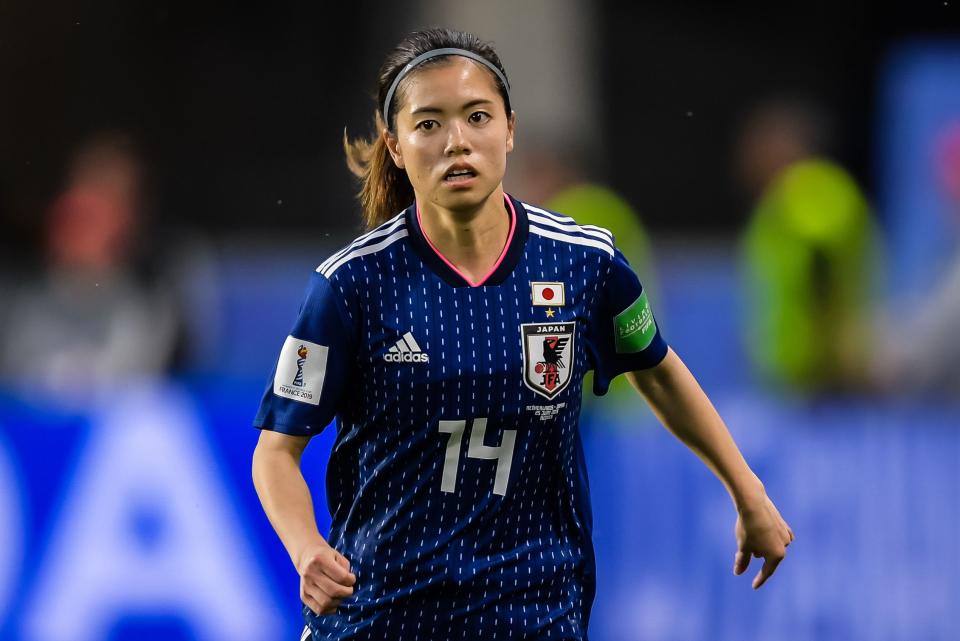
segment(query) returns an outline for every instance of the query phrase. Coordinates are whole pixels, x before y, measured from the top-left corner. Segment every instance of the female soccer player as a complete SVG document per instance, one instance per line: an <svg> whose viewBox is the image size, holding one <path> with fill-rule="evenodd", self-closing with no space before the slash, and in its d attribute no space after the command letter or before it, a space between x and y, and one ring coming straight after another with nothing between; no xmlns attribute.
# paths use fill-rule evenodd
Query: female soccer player
<svg viewBox="0 0 960 641"><path fill-rule="evenodd" d="M516 126L506 75L495 50L468 33L437 29L410 34L387 58L380 73L376 136L369 143L346 143L350 165L363 176L361 199L369 231L319 265L280 356L254 424L263 430L253 458L253 478L264 508L300 575L306 639L585 639L595 587L589 492L577 425L584 372L594 370L594 393L604 394L612 378L624 372L669 429L701 458L726 486L737 508L735 574L744 573L753 555L766 559L753 584L758 589L777 568L793 535L741 455L723 423L691 374L662 339L644 291L608 232L523 202L503 192L502 181ZM336 416L336 438L328 466L325 492L333 523L326 541L317 531L311 498L298 464L304 447Z"/></svg>

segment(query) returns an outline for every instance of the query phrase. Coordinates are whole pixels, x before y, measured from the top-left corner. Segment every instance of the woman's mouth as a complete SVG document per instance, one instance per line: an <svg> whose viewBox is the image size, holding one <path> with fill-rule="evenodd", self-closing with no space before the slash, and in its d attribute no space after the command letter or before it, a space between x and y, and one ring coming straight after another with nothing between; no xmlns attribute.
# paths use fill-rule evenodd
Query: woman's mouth
<svg viewBox="0 0 960 641"><path fill-rule="evenodd" d="M455 169L448 172L444 177L444 182L452 184L466 183L476 177L476 173L469 169Z"/></svg>

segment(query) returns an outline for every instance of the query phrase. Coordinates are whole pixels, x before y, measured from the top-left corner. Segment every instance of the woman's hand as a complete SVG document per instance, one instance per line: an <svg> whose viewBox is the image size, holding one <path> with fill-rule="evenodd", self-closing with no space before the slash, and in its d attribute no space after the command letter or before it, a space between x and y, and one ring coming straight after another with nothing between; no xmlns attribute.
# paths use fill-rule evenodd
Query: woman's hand
<svg viewBox="0 0 960 641"><path fill-rule="evenodd" d="M300 555L297 567L300 578L300 598L317 615L335 613L343 599L353 594L353 587L356 581L356 576L350 572L350 565L348 560L322 539L306 547Z"/></svg>
<svg viewBox="0 0 960 641"><path fill-rule="evenodd" d="M755 590L761 587L774 572L785 556L787 547L794 539L793 531L786 523L769 497L765 493L752 502L739 508L735 532L738 549L735 556L734 573L739 575L746 571L753 556L764 559L764 564L754 579L752 586Z"/></svg>

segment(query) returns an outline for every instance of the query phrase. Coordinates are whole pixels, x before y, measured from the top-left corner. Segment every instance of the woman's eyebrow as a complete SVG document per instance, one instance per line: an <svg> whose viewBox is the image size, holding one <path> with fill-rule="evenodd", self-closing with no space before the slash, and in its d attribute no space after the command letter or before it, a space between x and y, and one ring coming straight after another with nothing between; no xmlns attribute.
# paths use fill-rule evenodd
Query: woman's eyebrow
<svg viewBox="0 0 960 641"><path fill-rule="evenodd" d="M486 99L481 98L479 99L475 99L464 104L461 110L465 110L477 105L484 104L493 104L493 101Z"/></svg>
<svg viewBox="0 0 960 641"><path fill-rule="evenodd" d="M436 106L427 105L416 108L410 113L414 115L424 113L442 113L444 110ZM461 108L462 111L481 104L493 104L492 100L480 98L472 100L464 104Z"/></svg>

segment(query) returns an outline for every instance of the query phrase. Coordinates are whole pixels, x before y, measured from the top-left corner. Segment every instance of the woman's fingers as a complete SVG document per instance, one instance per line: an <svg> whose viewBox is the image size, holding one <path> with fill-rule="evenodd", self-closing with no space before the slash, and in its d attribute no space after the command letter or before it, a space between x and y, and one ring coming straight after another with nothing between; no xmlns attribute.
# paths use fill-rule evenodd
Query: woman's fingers
<svg viewBox="0 0 960 641"><path fill-rule="evenodd" d="M773 555L766 558L760 571L755 577L752 585L754 590L760 588L774 572L779 564L782 560L784 556L773 556Z"/></svg>
<svg viewBox="0 0 960 641"><path fill-rule="evenodd" d="M795 537L794 532L782 517L772 501L766 496L763 505L764 510L757 507L740 511L735 528L737 547L734 564L734 574L739 575L746 571L752 557L763 558L764 564L753 580L752 585L754 589L760 588L776 570L781 561L785 558L787 548Z"/></svg>
<svg viewBox="0 0 960 641"><path fill-rule="evenodd" d="M334 613L341 604L346 595L340 596L345 590L352 594L352 588L339 586L325 577L321 577L319 582L305 580L301 581L301 598L308 607L317 615Z"/></svg>
<svg viewBox="0 0 960 641"><path fill-rule="evenodd" d="M309 557L301 575L301 600L317 615L335 613L343 600L353 594L356 577L350 570L349 561L335 550L329 547L318 551Z"/></svg>
<svg viewBox="0 0 960 641"><path fill-rule="evenodd" d="M337 551L335 554L335 561L348 572L350 572L350 565L349 560Z"/></svg>
<svg viewBox="0 0 960 641"><path fill-rule="evenodd" d="M326 576L334 582L344 586L351 587L356 583L356 576L349 571L349 562L332 548L328 553L317 554L308 564L301 575L315 583L319 582L320 578Z"/></svg>
<svg viewBox="0 0 960 641"><path fill-rule="evenodd" d="M349 562L345 557L335 550L333 550L332 563L329 558L324 558L323 572L335 582L345 586L350 586L354 585L356 581L356 577L350 570L350 566Z"/></svg>
<svg viewBox="0 0 960 641"><path fill-rule="evenodd" d="M734 572L735 575L739 575L746 571L751 561L751 554L747 553L742 550L738 550L735 555Z"/></svg>
<svg viewBox="0 0 960 641"><path fill-rule="evenodd" d="M342 604L342 599L334 599L329 601L324 609L322 609L320 614L336 614L338 607Z"/></svg>
<svg viewBox="0 0 960 641"><path fill-rule="evenodd" d="M321 576L316 579L315 583L320 590L331 599L343 599L353 594L353 588L333 581L329 578L325 576Z"/></svg>
<svg viewBox="0 0 960 641"><path fill-rule="evenodd" d="M325 606L319 602L308 589L304 581L301 581L301 592L300 597L304 604L316 615L322 614Z"/></svg>

